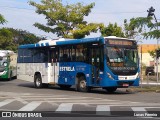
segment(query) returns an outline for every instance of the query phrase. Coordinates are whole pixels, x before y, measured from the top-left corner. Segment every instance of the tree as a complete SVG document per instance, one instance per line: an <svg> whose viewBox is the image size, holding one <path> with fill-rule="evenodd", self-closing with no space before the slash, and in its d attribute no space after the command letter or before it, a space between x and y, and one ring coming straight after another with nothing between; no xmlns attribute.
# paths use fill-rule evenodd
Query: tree
<svg viewBox="0 0 160 120"><path fill-rule="evenodd" d="M148 52L152 58L155 58L156 57L156 53L155 50L150 50L152 51L148 51Z"/></svg>
<svg viewBox="0 0 160 120"><path fill-rule="evenodd" d="M141 29L145 27L145 29L146 27L148 31L145 31L142 35L145 37L143 38L149 39L147 38L154 39L159 39L160 37L160 30L158 30L159 25L160 27L160 21L159 23L156 19L156 22L154 21L152 17L148 16L149 17L138 17L133 20L135 27L139 29L139 30L143 30ZM153 51L149 51L150 55L154 58L156 55L155 50ZM158 49L160 49L159 47Z"/></svg>
<svg viewBox="0 0 160 120"><path fill-rule="evenodd" d="M1 14L0 15L0 24L3 24L7 22Z"/></svg>
<svg viewBox="0 0 160 120"><path fill-rule="evenodd" d="M160 23L154 23L152 22L152 18L150 17L138 17L136 18L132 18L131 20L132 24L134 27L134 29L138 29L138 32L143 33L140 35L144 35L142 36L147 39L150 38L159 38L160 36L159 34L160 32L158 29L157 31L157 26L160 26ZM144 32L143 29L145 29L145 30ZM147 30L148 28L148 31L145 31Z"/></svg>
<svg viewBox="0 0 160 120"><path fill-rule="evenodd" d="M3 28L1 29L0 30L0 49L5 50L12 50L16 52L19 45L26 44L31 44L36 43L42 39L41 37L37 37L37 36L24 30L20 30L11 28Z"/></svg>
<svg viewBox="0 0 160 120"><path fill-rule="evenodd" d="M120 27L116 24L118 23L112 24L110 22L108 26L103 28L101 31L102 36L114 36L121 37L125 37L125 36L121 27Z"/></svg>
<svg viewBox="0 0 160 120"><path fill-rule="evenodd" d="M95 4L93 3L92 3L88 5L83 5L82 3L72 4L63 5L61 0L42 0L40 5L32 1L28 2L33 6L37 8L36 13L44 15L47 20L47 24L46 25L39 23L35 23L34 26L46 32L52 32L53 34L57 34L57 36L59 36L67 38L82 38L86 36L84 35L89 35L91 31L92 32L95 32L103 27L103 24L92 23L88 24L84 19L85 16L88 16Z"/></svg>
<svg viewBox="0 0 160 120"><path fill-rule="evenodd" d="M135 19L134 18L130 19L130 22L128 23L126 18L124 21L124 28L125 34L127 38L131 38L134 39L137 35L138 32L135 30L135 26L133 20Z"/></svg>
<svg viewBox="0 0 160 120"><path fill-rule="evenodd" d="M12 35L13 39L13 43L16 44L20 45L25 44L31 44L39 42L42 38L40 37L38 37L32 33L28 32L24 30L18 29L8 28L8 30L10 30L12 32L13 36Z"/></svg>
<svg viewBox="0 0 160 120"><path fill-rule="evenodd" d="M7 29L6 28L2 28L1 30L0 28L0 49L9 50L7 49L12 50L12 32L11 32Z"/></svg>

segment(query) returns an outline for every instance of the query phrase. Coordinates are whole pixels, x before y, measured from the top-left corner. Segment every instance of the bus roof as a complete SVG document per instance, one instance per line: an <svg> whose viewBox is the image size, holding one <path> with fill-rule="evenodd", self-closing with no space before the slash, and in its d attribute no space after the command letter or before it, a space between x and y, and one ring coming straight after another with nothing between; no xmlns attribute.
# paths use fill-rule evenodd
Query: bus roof
<svg viewBox="0 0 160 120"><path fill-rule="evenodd" d="M90 38L76 39L66 39L62 38L55 40L44 40L37 42L39 43L32 44L20 45L19 48L30 48L43 47L47 46L62 45L74 44L85 43L94 42L98 42L103 39L101 38L103 37L97 37L95 38Z"/></svg>
<svg viewBox="0 0 160 120"><path fill-rule="evenodd" d="M109 37L105 37L103 38L111 39L115 39L126 40L130 40L137 41L134 39L125 38L113 36L107 36Z"/></svg>
<svg viewBox="0 0 160 120"><path fill-rule="evenodd" d="M62 38L54 40L45 40L39 41L39 42L34 44L30 44L20 45L19 48L33 48L42 47L49 46L62 45L77 44L82 43L97 42L101 41L101 40L106 38L109 39L117 39L130 40L134 40L132 39L124 38L113 36L109 36L107 37L101 37L89 38L75 39L66 39Z"/></svg>

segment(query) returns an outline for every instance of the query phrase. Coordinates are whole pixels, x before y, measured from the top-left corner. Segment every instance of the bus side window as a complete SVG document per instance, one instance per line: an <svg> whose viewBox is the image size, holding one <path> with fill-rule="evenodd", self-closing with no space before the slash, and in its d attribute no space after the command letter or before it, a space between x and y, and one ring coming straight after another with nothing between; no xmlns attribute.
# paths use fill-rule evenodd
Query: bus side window
<svg viewBox="0 0 160 120"><path fill-rule="evenodd" d="M23 53L24 49L18 49L18 58L17 62L19 63L23 63Z"/></svg>
<svg viewBox="0 0 160 120"><path fill-rule="evenodd" d="M63 54L63 61L68 61L68 55L67 54Z"/></svg>
<svg viewBox="0 0 160 120"><path fill-rule="evenodd" d="M60 46L59 53L59 61L62 62L70 62L71 60L72 55L71 54L71 49L68 47L62 46L61 48Z"/></svg>
<svg viewBox="0 0 160 120"><path fill-rule="evenodd" d="M72 45L71 57L72 55L71 60L72 61L76 61L76 50Z"/></svg>
<svg viewBox="0 0 160 120"><path fill-rule="evenodd" d="M53 49L51 52L51 60L50 61L54 63L56 63L58 60L58 56L59 58L57 49Z"/></svg>
<svg viewBox="0 0 160 120"><path fill-rule="evenodd" d="M83 61L83 56L82 49L77 49L77 61Z"/></svg>

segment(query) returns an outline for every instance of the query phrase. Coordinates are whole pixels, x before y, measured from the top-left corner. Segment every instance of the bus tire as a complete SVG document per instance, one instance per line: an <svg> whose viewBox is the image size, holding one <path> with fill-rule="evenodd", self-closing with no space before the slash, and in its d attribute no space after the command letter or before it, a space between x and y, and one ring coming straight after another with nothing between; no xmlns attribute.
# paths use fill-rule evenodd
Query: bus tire
<svg viewBox="0 0 160 120"><path fill-rule="evenodd" d="M116 91L117 89L117 87L108 87L104 89L108 90L107 91L107 92L112 93Z"/></svg>
<svg viewBox="0 0 160 120"><path fill-rule="evenodd" d="M43 84L42 83L42 79L40 74L36 74L38 75L35 75L34 82L35 88L42 88Z"/></svg>
<svg viewBox="0 0 160 120"><path fill-rule="evenodd" d="M88 87L86 85L86 81L84 76L81 76L78 78L77 91L82 92L88 92Z"/></svg>
<svg viewBox="0 0 160 120"><path fill-rule="evenodd" d="M61 89L69 89L71 86L72 85L59 85Z"/></svg>

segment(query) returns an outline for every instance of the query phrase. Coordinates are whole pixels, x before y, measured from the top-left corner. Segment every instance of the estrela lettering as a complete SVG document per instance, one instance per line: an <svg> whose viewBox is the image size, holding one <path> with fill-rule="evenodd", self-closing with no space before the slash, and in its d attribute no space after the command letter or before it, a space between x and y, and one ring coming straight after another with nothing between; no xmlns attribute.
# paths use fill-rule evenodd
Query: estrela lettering
<svg viewBox="0 0 160 120"><path fill-rule="evenodd" d="M73 67L60 67L60 71L75 71L75 68Z"/></svg>

